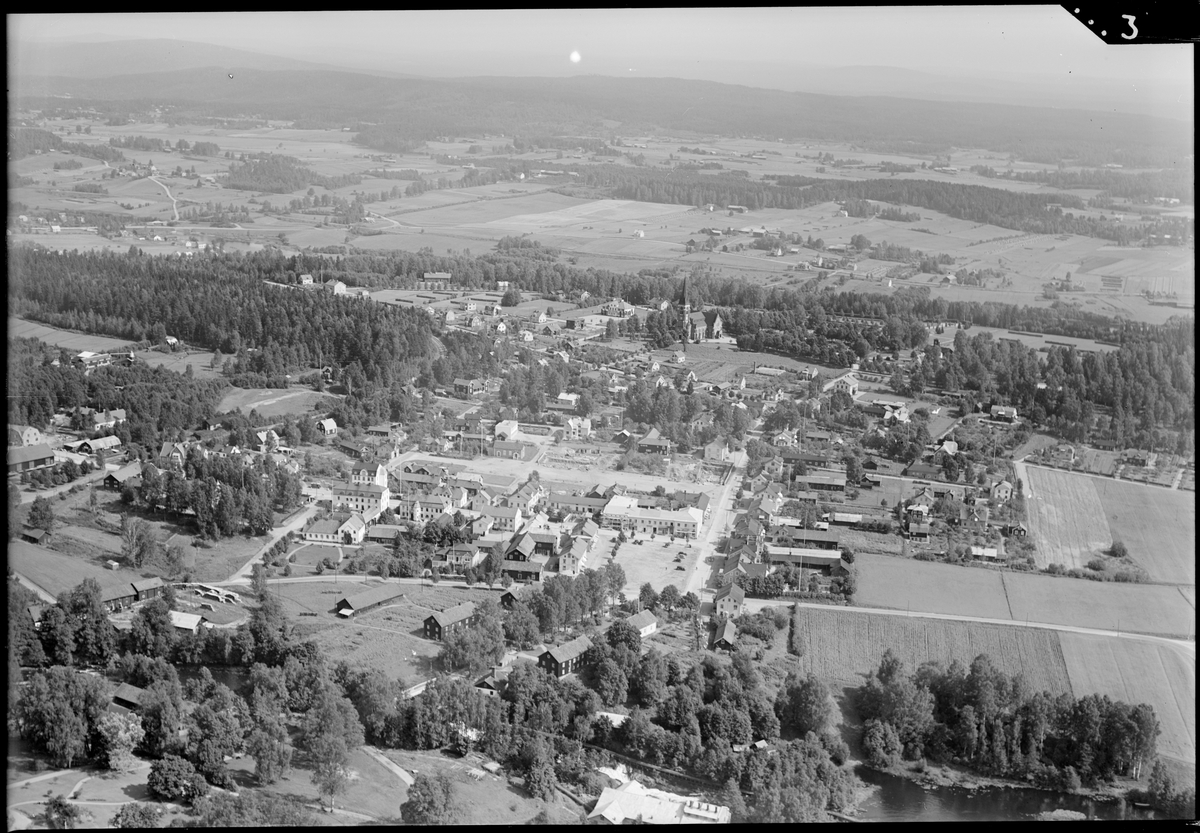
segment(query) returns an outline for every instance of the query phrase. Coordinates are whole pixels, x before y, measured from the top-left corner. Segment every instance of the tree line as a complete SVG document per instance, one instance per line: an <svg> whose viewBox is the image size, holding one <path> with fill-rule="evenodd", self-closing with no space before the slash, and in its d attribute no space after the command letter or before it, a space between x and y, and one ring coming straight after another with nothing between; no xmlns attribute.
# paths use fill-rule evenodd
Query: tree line
<svg viewBox="0 0 1200 833"><path fill-rule="evenodd" d="M986 655L980 655L966 668L956 661L944 668L939 662L927 662L912 673L888 649L871 677L855 691L859 710L865 721L863 743L870 766L884 769L897 765L901 759L942 761L960 757L973 768L997 776L1031 780L1039 786L1070 791L1125 775L1136 775L1154 762L1160 728L1152 706L1132 705L1095 694L1077 698L1068 693L1033 692L1020 674L1009 676L998 670Z"/></svg>

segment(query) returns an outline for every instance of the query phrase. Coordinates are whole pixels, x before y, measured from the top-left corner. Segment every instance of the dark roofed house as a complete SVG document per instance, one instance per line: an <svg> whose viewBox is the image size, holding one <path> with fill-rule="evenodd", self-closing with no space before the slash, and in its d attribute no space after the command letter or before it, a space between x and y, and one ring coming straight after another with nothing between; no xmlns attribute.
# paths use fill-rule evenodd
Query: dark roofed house
<svg viewBox="0 0 1200 833"><path fill-rule="evenodd" d="M591 641L585 636L580 636L574 640L547 650L540 655L538 662L539 666L556 677L560 678L578 670L582 662L583 655L592 645Z"/></svg>
<svg viewBox="0 0 1200 833"><path fill-rule="evenodd" d="M140 706L141 699L144 693L144 689L125 683L121 683L117 688L112 697L112 703L122 709L133 711L137 710Z"/></svg>
<svg viewBox="0 0 1200 833"><path fill-rule="evenodd" d="M50 538L50 533L44 530L27 526L23 526L21 534L21 539L34 544L44 544Z"/></svg>
<svg viewBox="0 0 1200 833"><path fill-rule="evenodd" d="M442 641L453 629L472 627L476 623L478 616L474 603L466 602L432 614L424 620L424 631L426 638Z"/></svg>
<svg viewBox="0 0 1200 833"><path fill-rule="evenodd" d="M500 598L500 606L506 610L511 610L516 603L521 600L527 599L532 592L541 589L541 584L537 582L529 584L514 584L505 591Z"/></svg>
<svg viewBox="0 0 1200 833"><path fill-rule="evenodd" d="M927 463L921 462L917 462L912 464L905 470L904 474L909 477L927 479L938 479L942 473L942 469Z"/></svg>
<svg viewBox="0 0 1200 833"><path fill-rule="evenodd" d="M103 484L107 488L117 490L121 489L127 482L131 482L134 486L140 485L140 477L142 469L142 465L140 461L136 461L115 471L110 473L104 478Z"/></svg>
<svg viewBox="0 0 1200 833"><path fill-rule="evenodd" d="M368 611L404 595L402 587L390 584L384 584L341 599L337 603L335 607L337 614L344 618L349 618L361 613Z"/></svg>
<svg viewBox="0 0 1200 833"><path fill-rule="evenodd" d="M726 620L723 624L718 632L714 641L714 648L722 648L728 650L732 650L736 649L737 633L736 624L731 620Z"/></svg>
<svg viewBox="0 0 1200 833"><path fill-rule="evenodd" d="M130 607L136 600L136 593L131 583L122 583L101 588L101 602L104 607L111 612Z"/></svg>
<svg viewBox="0 0 1200 833"><path fill-rule="evenodd" d="M132 583L137 601L142 601L163 595L164 583L160 577L153 577L152 578L139 580Z"/></svg>
<svg viewBox="0 0 1200 833"><path fill-rule="evenodd" d="M10 448L7 452L8 474L15 474L54 466L54 457L53 452L47 444L43 443L28 447Z"/></svg>

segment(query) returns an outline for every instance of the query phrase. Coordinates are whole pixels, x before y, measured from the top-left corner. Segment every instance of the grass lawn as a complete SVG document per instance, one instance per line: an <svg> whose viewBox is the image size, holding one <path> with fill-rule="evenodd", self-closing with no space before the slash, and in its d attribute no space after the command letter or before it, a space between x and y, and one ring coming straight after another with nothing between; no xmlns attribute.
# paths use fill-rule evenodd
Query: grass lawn
<svg viewBox="0 0 1200 833"><path fill-rule="evenodd" d="M405 596L393 603L347 620L336 618L332 611L338 599L378 586L378 579L368 583L343 581L338 583L332 581L275 583L271 590L280 597L289 615L327 654L364 667L378 668L390 676L411 684L430 677L431 662L440 653L441 644L423 637L423 621L432 613L466 601L479 601L490 596L498 602L500 590L435 587L407 584L398 586ZM317 616L300 616L300 612L317 614Z"/></svg>
<svg viewBox="0 0 1200 833"><path fill-rule="evenodd" d="M383 751L386 756L406 770L420 774L445 773L453 781L455 796L464 813L459 823L471 825L507 825L527 823L545 809L554 823L577 824L584 810L559 794L550 803L533 798L523 788L509 784L504 777L487 774L477 782L466 773L476 766L470 762L437 752L427 752L389 749ZM399 806L407 799L407 788L393 775L398 790L390 793Z"/></svg>
<svg viewBox="0 0 1200 833"><path fill-rule="evenodd" d="M337 808L371 816L379 820L398 819L403 785L397 777L365 752L360 749L351 754L349 765L351 776L347 790L335 798L334 803ZM311 779L312 772L302 754L298 753L294 759L291 772L276 784L259 787L254 777L254 760L248 756L228 762L227 767L240 787L249 787L308 805L321 804L322 799ZM317 813L322 822L340 826L360 823L353 819L342 816Z"/></svg>

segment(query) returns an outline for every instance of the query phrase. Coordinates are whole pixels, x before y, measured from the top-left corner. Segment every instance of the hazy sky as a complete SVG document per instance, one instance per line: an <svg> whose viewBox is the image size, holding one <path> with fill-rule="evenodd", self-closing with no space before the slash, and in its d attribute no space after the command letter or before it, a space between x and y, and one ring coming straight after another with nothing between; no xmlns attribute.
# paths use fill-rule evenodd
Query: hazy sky
<svg viewBox="0 0 1200 833"><path fill-rule="evenodd" d="M763 67L881 65L978 75L999 73L1176 81L1193 78L1192 45L1108 47L1059 7L1052 6L982 6L588 10L97 14L8 16L10 38L48 39L175 38L254 50L326 63L374 67L421 75L497 75L635 74L720 80L733 61ZM573 65L567 56L578 50L582 59Z"/></svg>

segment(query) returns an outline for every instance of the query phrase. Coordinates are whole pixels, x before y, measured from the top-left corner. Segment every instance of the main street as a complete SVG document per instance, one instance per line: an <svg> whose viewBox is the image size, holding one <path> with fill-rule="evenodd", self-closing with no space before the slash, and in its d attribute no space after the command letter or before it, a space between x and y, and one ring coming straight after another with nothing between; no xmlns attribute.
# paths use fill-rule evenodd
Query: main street
<svg viewBox="0 0 1200 833"><path fill-rule="evenodd" d="M736 509L734 496L742 481L747 458L746 451L736 451L732 459L733 470L729 475L724 486L711 499L712 512L710 525L704 538L698 545L699 551L698 558L681 589L681 593L694 592L701 597L710 577L717 554L717 548L721 539L727 532L733 521Z"/></svg>

